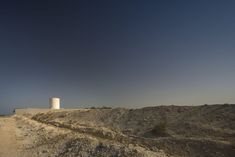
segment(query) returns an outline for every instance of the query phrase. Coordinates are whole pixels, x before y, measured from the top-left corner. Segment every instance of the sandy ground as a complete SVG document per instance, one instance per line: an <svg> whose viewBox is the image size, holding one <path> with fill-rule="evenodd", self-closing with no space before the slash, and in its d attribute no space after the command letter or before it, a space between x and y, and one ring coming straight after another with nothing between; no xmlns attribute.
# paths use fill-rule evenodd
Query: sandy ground
<svg viewBox="0 0 235 157"><path fill-rule="evenodd" d="M14 157L21 156L20 153L19 148L19 144L17 140L16 133L16 128L15 119L14 119L10 117L2 118L0 118L0 141L1 139L0 146L0 157Z"/></svg>

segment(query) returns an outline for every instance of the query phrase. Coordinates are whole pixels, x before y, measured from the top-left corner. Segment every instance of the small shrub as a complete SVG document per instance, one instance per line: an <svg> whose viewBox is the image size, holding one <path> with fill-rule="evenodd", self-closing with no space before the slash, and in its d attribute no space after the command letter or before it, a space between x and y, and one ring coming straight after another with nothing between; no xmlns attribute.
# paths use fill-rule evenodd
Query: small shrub
<svg viewBox="0 0 235 157"><path fill-rule="evenodd" d="M65 118L66 116L66 114L62 114L58 115L58 118Z"/></svg>
<svg viewBox="0 0 235 157"><path fill-rule="evenodd" d="M100 109L112 109L112 108L107 106L104 106L100 107Z"/></svg>
<svg viewBox="0 0 235 157"><path fill-rule="evenodd" d="M233 138L232 140L231 138L231 143L234 148L235 148L235 138Z"/></svg>
<svg viewBox="0 0 235 157"><path fill-rule="evenodd" d="M112 109L112 107L102 106L100 107L90 107L90 109Z"/></svg>
<svg viewBox="0 0 235 157"><path fill-rule="evenodd" d="M156 125L155 125L151 132L152 132L153 135L157 137L163 137L168 135L166 131L166 123L160 123Z"/></svg>

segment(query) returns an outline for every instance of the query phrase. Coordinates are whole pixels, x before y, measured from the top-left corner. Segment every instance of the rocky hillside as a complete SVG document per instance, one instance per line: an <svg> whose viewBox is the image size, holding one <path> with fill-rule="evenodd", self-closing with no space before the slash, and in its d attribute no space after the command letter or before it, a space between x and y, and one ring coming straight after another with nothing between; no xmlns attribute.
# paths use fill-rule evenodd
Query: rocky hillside
<svg viewBox="0 0 235 157"><path fill-rule="evenodd" d="M31 117L34 120L41 123L49 125L72 130L80 133L84 133L100 139L107 139L115 143L135 145L152 153L162 150L167 154L165 155L192 157L233 157L235 153L235 105L205 105L203 106L167 106L149 107L138 109L126 109L122 108L112 109L95 109L51 112L38 114ZM109 146L104 146L105 151L109 150L112 152L116 152ZM76 142L71 141L69 146L72 151Z"/></svg>
<svg viewBox="0 0 235 157"><path fill-rule="evenodd" d="M83 157L120 157L118 156L127 157L168 157L165 153L159 149L154 151L136 144L132 144L127 142L121 142L114 140L109 139L95 134L84 133L77 131L61 127L39 123L26 117L18 116L13 117L17 123L17 139L20 140L20 144L21 150L16 154L22 154L19 156L30 157L78 157L76 156ZM102 133L102 131L99 132Z"/></svg>

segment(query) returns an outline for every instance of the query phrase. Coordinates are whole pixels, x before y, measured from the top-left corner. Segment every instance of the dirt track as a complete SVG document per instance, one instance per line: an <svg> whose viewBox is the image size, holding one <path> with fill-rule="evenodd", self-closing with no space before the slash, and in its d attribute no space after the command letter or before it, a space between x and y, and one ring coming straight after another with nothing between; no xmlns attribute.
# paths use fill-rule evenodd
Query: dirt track
<svg viewBox="0 0 235 157"><path fill-rule="evenodd" d="M9 117L5 118L0 118L0 141L1 139L0 146L0 157L15 157L20 156L20 151L18 150L18 146L19 144L16 138L16 129L15 120L13 118Z"/></svg>

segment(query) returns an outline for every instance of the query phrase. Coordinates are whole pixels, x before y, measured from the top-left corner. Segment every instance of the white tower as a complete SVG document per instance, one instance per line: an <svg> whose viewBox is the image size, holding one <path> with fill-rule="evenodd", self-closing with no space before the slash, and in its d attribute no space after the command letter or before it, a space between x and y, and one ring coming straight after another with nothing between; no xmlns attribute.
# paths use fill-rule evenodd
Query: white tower
<svg viewBox="0 0 235 157"><path fill-rule="evenodd" d="M53 98L55 97L49 99L50 108L53 109L60 109L60 98Z"/></svg>

